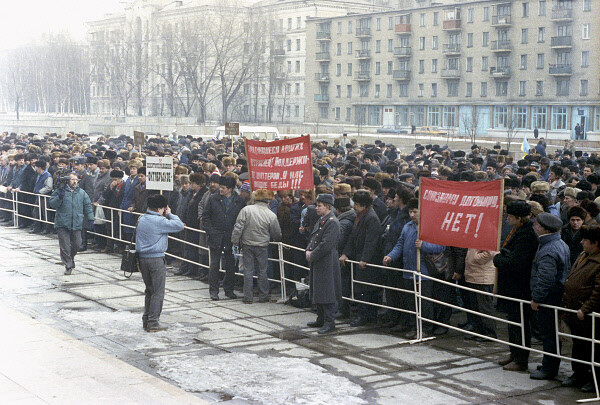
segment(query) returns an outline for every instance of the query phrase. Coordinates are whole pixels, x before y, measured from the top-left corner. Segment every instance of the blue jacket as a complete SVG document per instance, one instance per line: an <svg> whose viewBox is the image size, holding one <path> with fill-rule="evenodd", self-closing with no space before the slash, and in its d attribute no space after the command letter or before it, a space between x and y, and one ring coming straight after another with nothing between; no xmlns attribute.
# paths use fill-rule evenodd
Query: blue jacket
<svg viewBox="0 0 600 405"><path fill-rule="evenodd" d="M164 257L166 251L168 246L168 234L180 232L184 229L184 224L175 214L169 214L167 218L154 211L149 211L139 219L137 226L135 243L137 252L141 258L149 258Z"/></svg>
<svg viewBox="0 0 600 405"><path fill-rule="evenodd" d="M49 199L49 206L56 210L54 229L65 228L73 231L82 229L84 222L84 216L89 221L94 221L94 217L91 202L88 195L81 188L77 187L72 191L67 186L62 200L59 196L60 189L55 190Z"/></svg>
<svg viewBox="0 0 600 405"><path fill-rule="evenodd" d="M395 261L402 259L403 269L417 271L417 250L414 243L417 241L418 227L414 221L410 221L405 225L399 238L395 246L391 252L386 255L390 257ZM445 246L436 245L427 242L423 242L421 250L423 253L438 254L445 251ZM421 273L425 275L430 275L429 270L424 260L421 260ZM403 273L403 277L407 279L413 278L410 273Z"/></svg>
<svg viewBox="0 0 600 405"><path fill-rule="evenodd" d="M544 303L554 305L560 304L565 282L570 269L570 251L568 246L561 238L560 232L550 234L541 236L539 247L532 265L530 284L532 300L537 303Z"/></svg>

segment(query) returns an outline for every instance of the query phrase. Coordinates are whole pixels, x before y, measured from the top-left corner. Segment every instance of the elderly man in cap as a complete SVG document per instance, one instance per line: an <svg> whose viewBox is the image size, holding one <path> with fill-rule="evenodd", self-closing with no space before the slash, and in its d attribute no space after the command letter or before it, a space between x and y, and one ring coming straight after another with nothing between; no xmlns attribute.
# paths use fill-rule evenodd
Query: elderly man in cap
<svg viewBox="0 0 600 405"><path fill-rule="evenodd" d="M244 282L243 289L244 295L243 302L247 304L253 304L253 276L256 271L258 278L259 302L269 302L269 284L267 276L268 252L269 242L281 240L281 229L276 215L269 209L268 204L274 197L273 190L259 189L254 192L255 204L246 206L239 212L231 237L231 242L235 245L239 245L242 250L242 258L244 273Z"/></svg>
<svg viewBox="0 0 600 405"><path fill-rule="evenodd" d="M541 213L536 218L533 228L540 241L539 247L533 262L530 285L531 289L531 308L537 312L538 325L544 352L557 354L556 337L556 327L554 310L544 307L540 307L539 304L544 304L556 306L560 305L566 279L570 269L570 250L566 243L561 240L560 230L563 222L557 217L548 213ZM557 375L561 359L544 354L542 362L542 367L531 374L529 378L539 380L553 380Z"/></svg>
<svg viewBox="0 0 600 405"><path fill-rule="evenodd" d="M208 200L202 214L202 223L207 236L207 240L210 254L209 283L209 292L212 300L219 300L219 268L223 257L223 267L226 273L223 282L223 287L226 297L234 300L238 296L233 292L234 286L235 264L232 247L231 238L233 230L238 214L245 205L244 199L234 192L236 185L236 179L228 176L221 176L219 180L219 192L211 195Z"/></svg>
<svg viewBox="0 0 600 405"><path fill-rule="evenodd" d="M330 194L318 194L316 201L316 210L320 218L312 231L306 251L306 259L310 266L310 294L312 303L317 306L317 321L308 323L308 327L319 327L318 333L323 334L335 331L335 315L338 301L342 300L341 285L341 275L337 247L337 243L340 233L340 225L332 210L334 203L334 197Z"/></svg>

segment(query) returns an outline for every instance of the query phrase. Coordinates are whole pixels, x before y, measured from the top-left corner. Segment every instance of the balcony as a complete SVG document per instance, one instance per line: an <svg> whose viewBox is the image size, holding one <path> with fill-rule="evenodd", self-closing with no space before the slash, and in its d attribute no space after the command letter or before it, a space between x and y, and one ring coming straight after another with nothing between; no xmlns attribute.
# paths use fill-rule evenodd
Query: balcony
<svg viewBox="0 0 600 405"><path fill-rule="evenodd" d="M315 94L314 97L314 101L317 102L324 103L328 103L329 101L329 95L327 94Z"/></svg>
<svg viewBox="0 0 600 405"><path fill-rule="evenodd" d="M497 41L492 41L491 44L491 48L492 52L511 52L512 48L510 40L501 40Z"/></svg>
<svg viewBox="0 0 600 405"><path fill-rule="evenodd" d="M510 67L490 67L490 76L496 79L500 79L509 78L511 77Z"/></svg>
<svg viewBox="0 0 600 405"><path fill-rule="evenodd" d="M492 24L490 25L497 27L508 27L512 25L511 16L512 15L498 15L496 16L492 16Z"/></svg>
<svg viewBox="0 0 600 405"><path fill-rule="evenodd" d="M359 37L370 37L371 35L371 29L367 27L357 27L356 30L356 36Z"/></svg>
<svg viewBox="0 0 600 405"><path fill-rule="evenodd" d="M572 74L572 64L552 64L550 65L549 66L549 74L555 76L571 76Z"/></svg>
<svg viewBox="0 0 600 405"><path fill-rule="evenodd" d="M456 79L461 77L461 72L459 68L451 69L446 68L448 69L442 69L441 73L441 77L444 78L452 79Z"/></svg>
<svg viewBox="0 0 600 405"><path fill-rule="evenodd" d="M559 8L553 7L551 20L556 22L567 21L572 21L573 19L573 10L570 8Z"/></svg>
<svg viewBox="0 0 600 405"><path fill-rule="evenodd" d="M404 81L410 80L411 76L411 71L407 69L402 69L398 70L394 70L393 73L393 77L395 80Z"/></svg>
<svg viewBox="0 0 600 405"><path fill-rule="evenodd" d="M317 31L316 35L316 39L319 40L330 40L331 38L331 33L328 31Z"/></svg>
<svg viewBox="0 0 600 405"><path fill-rule="evenodd" d="M394 50L394 55L400 58L407 57L411 57L412 54L411 47L395 47Z"/></svg>
<svg viewBox="0 0 600 405"><path fill-rule="evenodd" d="M449 55L457 55L461 53L461 48L460 44L456 43L453 43L449 44L444 44L443 47L443 53Z"/></svg>
<svg viewBox="0 0 600 405"><path fill-rule="evenodd" d="M371 55L370 54L370 50L368 49L365 49L361 50L357 50L356 53L356 58L361 59L370 59Z"/></svg>
<svg viewBox="0 0 600 405"><path fill-rule="evenodd" d="M316 55L315 60L318 61L326 61L330 60L330 54L327 50L327 52L317 52Z"/></svg>
<svg viewBox="0 0 600 405"><path fill-rule="evenodd" d="M356 72L354 76L354 79L358 81L367 81L371 80L370 73L371 72Z"/></svg>
<svg viewBox="0 0 600 405"><path fill-rule="evenodd" d="M272 48L271 51L271 55L274 56L285 56L285 49L281 48Z"/></svg>
<svg viewBox="0 0 600 405"><path fill-rule="evenodd" d="M444 20L443 23L443 30L446 31L454 31L461 30L461 20L459 19L450 19L448 20Z"/></svg>
<svg viewBox="0 0 600 405"><path fill-rule="evenodd" d="M572 36L558 36L556 37L551 37L551 47L554 48L571 48L572 46Z"/></svg>
<svg viewBox="0 0 600 405"><path fill-rule="evenodd" d="M325 82L330 80L330 77L328 72L323 72L319 73L315 73L315 80L321 82Z"/></svg>
<svg viewBox="0 0 600 405"><path fill-rule="evenodd" d="M401 24L395 24L395 33L401 35L410 34L412 33L411 28L411 24L409 23L403 23Z"/></svg>

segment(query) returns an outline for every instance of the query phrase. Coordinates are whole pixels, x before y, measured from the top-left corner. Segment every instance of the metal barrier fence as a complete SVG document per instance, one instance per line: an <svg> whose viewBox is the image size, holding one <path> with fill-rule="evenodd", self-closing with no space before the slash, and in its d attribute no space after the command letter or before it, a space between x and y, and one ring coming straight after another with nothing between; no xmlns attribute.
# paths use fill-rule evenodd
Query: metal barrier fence
<svg viewBox="0 0 600 405"><path fill-rule="evenodd" d="M527 350L531 352L541 354L590 366L596 391L595 398L578 400L577 402L587 402L600 401L596 368L600 366L600 362L595 362L596 345L600 343L595 334L595 325L600 314L596 313L589 314L592 324L591 337L584 337L560 331L558 325L563 313L576 313L578 311L540 303L539 307L553 310L556 329L556 352L552 353L518 344L472 331L468 331L444 322L440 322L423 316L422 310L424 301L488 319L520 328L522 342L525 342L525 307L532 305L530 301L504 296L472 288L414 271L373 264L367 264L369 268L383 272L396 272L403 276L408 274L408 279L412 281L412 290L395 286L368 282L356 279L356 267L361 263L351 260L346 260L350 277L350 294L342 298L347 301L372 306L415 316L416 335L414 339L403 343L418 343L435 338L424 335L423 322L447 328L509 346ZM422 281L430 281L439 287L443 286L517 303L520 313L520 322L514 322L504 318L483 313L424 295L422 289ZM14 226L18 226L20 220L27 219L47 224L53 224L48 218L48 213L56 212L48 204L49 195L43 195L14 190L0 196L0 211L12 214ZM269 258L270 263L276 263L279 267L279 278L269 278L269 281L280 284L282 301L287 298L286 283L293 283L309 288L307 283L290 276L285 272L295 273L294 268L308 273L309 267L286 259L286 251L304 253L304 249L279 242L272 242L271 246L276 247L278 258ZM413 295L414 299L414 310L392 306L382 303L363 300L355 291L357 286L366 286L375 289ZM128 213L139 217L143 214L101 205L96 205L110 213L110 219L95 218L102 223L109 224L110 234L103 234L88 230L91 235L129 244L129 240L123 238L123 227L132 229L136 226L121 223L122 213ZM578 359L561 354L560 338L569 338L589 342L591 346L591 357L589 361ZM169 240L177 242L208 252L208 247L197 244L169 235ZM170 257L205 268L210 267L210 253L208 265L190 260L178 255L167 253ZM20 207L31 207L32 215L20 214ZM206 234L205 231L185 226L185 230ZM29 196L37 202L29 202L18 196ZM116 228L113 221L118 221Z"/></svg>

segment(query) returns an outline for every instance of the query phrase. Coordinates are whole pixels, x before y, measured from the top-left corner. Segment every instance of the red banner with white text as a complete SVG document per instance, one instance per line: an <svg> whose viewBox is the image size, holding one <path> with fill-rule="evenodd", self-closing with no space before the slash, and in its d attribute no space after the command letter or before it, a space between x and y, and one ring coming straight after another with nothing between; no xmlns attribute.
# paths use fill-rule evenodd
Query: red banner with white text
<svg viewBox="0 0 600 405"><path fill-rule="evenodd" d="M433 244L493 251L499 250L501 219L503 204L503 180L484 182L463 182L445 181L426 178L422 178L420 185L420 202L419 239Z"/></svg>
<svg viewBox="0 0 600 405"><path fill-rule="evenodd" d="M249 175L252 189L287 190L298 190L313 189L314 183L312 165L310 136L305 136L289 139L269 142L246 140L246 146Z"/></svg>

